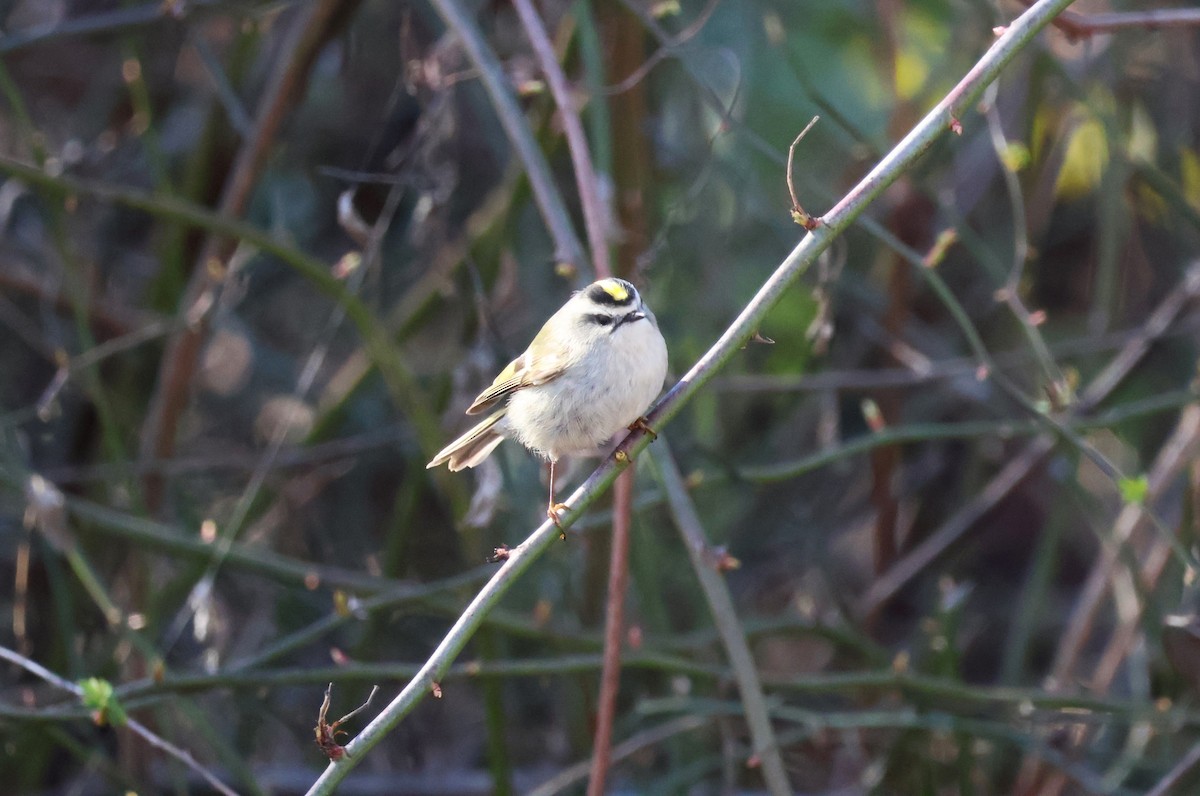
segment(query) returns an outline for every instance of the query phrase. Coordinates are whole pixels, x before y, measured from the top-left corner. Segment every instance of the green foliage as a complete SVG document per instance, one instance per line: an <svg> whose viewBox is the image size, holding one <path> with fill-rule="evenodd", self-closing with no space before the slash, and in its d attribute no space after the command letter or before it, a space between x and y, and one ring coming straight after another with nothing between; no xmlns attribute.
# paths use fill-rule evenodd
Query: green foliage
<svg viewBox="0 0 1200 796"><path fill-rule="evenodd" d="M112 683L107 680L92 677L81 681L77 685L82 689L81 700L83 704L92 714L94 722L99 725L123 726L127 721L127 715L115 693Z"/></svg>
<svg viewBox="0 0 1200 796"><path fill-rule="evenodd" d="M1122 499L1125 503L1139 505L1144 503L1149 493L1149 483L1147 477L1143 475L1138 477L1128 478L1122 478L1118 480L1118 487Z"/></svg>

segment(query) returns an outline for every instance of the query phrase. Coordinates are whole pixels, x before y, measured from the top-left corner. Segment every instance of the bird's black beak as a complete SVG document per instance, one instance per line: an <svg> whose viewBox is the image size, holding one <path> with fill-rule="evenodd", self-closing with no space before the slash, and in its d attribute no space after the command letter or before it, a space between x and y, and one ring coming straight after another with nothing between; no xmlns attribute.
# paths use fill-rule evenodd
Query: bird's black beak
<svg viewBox="0 0 1200 796"><path fill-rule="evenodd" d="M626 324L635 322L646 318L645 312L640 311L633 311L619 317L613 325L612 330L614 331L621 326Z"/></svg>

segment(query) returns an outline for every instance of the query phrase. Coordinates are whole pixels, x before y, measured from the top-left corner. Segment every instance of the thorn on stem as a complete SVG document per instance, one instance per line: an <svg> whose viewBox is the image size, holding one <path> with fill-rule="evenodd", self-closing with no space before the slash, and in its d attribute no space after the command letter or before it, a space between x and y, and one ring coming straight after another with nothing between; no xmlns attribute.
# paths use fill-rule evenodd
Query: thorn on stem
<svg viewBox="0 0 1200 796"><path fill-rule="evenodd" d="M486 563L500 563L509 559L511 549L505 543L493 548L492 554L486 558Z"/></svg>
<svg viewBox="0 0 1200 796"><path fill-rule="evenodd" d="M752 343L768 345L772 345L776 342L773 339L763 336L760 331L755 329L749 339L741 346L740 350L744 350Z"/></svg>
<svg viewBox="0 0 1200 796"><path fill-rule="evenodd" d="M704 552L704 557L710 567L719 573L726 573L741 568L741 561L729 553L728 549L724 546L714 546L712 547L707 547Z"/></svg>
<svg viewBox="0 0 1200 796"><path fill-rule="evenodd" d="M755 330L750 338L750 342L758 344L769 345L774 345L775 341L772 339L761 334L760 330Z"/></svg>

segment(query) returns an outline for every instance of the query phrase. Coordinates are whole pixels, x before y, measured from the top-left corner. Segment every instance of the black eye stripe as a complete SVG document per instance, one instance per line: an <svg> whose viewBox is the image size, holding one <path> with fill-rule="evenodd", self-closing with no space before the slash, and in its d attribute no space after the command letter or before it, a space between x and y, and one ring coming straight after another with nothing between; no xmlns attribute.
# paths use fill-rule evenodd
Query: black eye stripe
<svg viewBox="0 0 1200 796"><path fill-rule="evenodd" d="M581 321L586 324L594 324L604 327L611 327L612 331L628 323L641 320L646 317L645 313L637 310L618 316L602 313L592 313L581 316Z"/></svg>

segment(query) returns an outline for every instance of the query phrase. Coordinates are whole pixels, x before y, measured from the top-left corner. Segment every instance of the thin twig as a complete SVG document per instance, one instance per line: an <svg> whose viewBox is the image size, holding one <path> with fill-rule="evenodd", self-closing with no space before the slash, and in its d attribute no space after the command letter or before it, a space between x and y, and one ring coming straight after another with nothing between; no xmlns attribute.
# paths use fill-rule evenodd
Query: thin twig
<svg viewBox="0 0 1200 796"><path fill-rule="evenodd" d="M855 455L869 452L881 446L930 441L979 437L1010 439L1035 435L1044 430L1041 424L1033 420L997 420L938 423L914 423L884 428L878 431L856 436L836 445L816 451L796 459L760 465L738 466L735 471L737 478L748 481L769 483L788 480ZM1128 419L1177 410L1197 401L1197 393L1191 390L1181 390L1122 405L1111 410L1070 421L1068 426L1076 431L1108 427ZM719 473L704 476L706 483L721 477Z"/></svg>
<svg viewBox="0 0 1200 796"><path fill-rule="evenodd" d="M1171 437L1163 444L1147 478L1147 496L1142 503L1126 505L1119 514L1110 533L1104 539L1105 545L1081 590L1065 630L1061 635L1051 675L1051 689L1064 689L1071 681L1080 656L1091 632L1101 602L1108 591L1123 547L1131 541L1145 514L1145 504L1160 497L1182 468L1190 464L1200 439L1200 409L1193 405L1182 413ZM1105 657L1111 657L1113 649L1123 649L1126 645L1115 642L1132 635L1138 613L1132 622L1123 617L1112 638ZM1106 672L1088 684L1095 690L1103 690L1111 680L1111 664ZM1147 555L1144 551L1139 557L1144 561ZM1148 580L1146 586L1153 586Z"/></svg>
<svg viewBox="0 0 1200 796"><path fill-rule="evenodd" d="M1200 765L1200 743L1191 749L1153 788L1146 792L1145 796L1168 796L1168 794L1181 792L1176 790L1182 779L1193 769Z"/></svg>
<svg viewBox="0 0 1200 796"><path fill-rule="evenodd" d="M164 635L167 645L173 644L197 611L208 602L219 570L230 547L242 532L286 442L298 409L290 406L277 420L270 434L268 442L233 509L223 524L213 546L215 550L204 571L196 580L189 596ZM329 342L346 319L347 311L341 304L334 304L317 343L309 353L296 379L293 395L301 400L306 400L329 351ZM365 242L364 264L347 280L349 292L359 294L363 278L379 260L381 242L391 223L403 193L401 186L393 185L389 191L383 208ZM269 516L271 512L269 508L263 512Z"/></svg>
<svg viewBox="0 0 1200 796"><path fill-rule="evenodd" d="M993 477L979 494L959 509L934 532L909 551L885 572L876 578L856 603L854 613L860 617L870 616L974 526L976 522L1019 486L1054 449L1056 440L1048 436L1042 436L1030 442Z"/></svg>
<svg viewBox="0 0 1200 796"><path fill-rule="evenodd" d="M1013 746L1022 751L1045 760L1083 787L1086 793L1109 792L1100 787L1101 777L1030 734L1026 727L1014 727L1011 721L958 716L938 711L929 711L908 707L840 712L836 711L816 711L785 705L772 705L771 715L781 721L802 725L802 729L796 734L789 734L796 743L822 731L861 731L871 729L920 729L993 739ZM714 717L736 715L741 710L739 705L717 700L682 697L669 697L640 703L641 712L649 714L685 712Z"/></svg>
<svg viewBox="0 0 1200 796"><path fill-rule="evenodd" d="M1145 723L1156 728L1176 728L1200 724L1200 712L1186 705L1167 708L1140 698L1109 698L1077 694L1051 694L1042 689L968 684L954 679L902 672L891 666L878 670L761 677L763 685L773 691L808 696L850 695L886 691L910 701L945 703L1026 712L1031 706L1041 713L1057 713L1060 720L1078 724L1089 713L1093 723L1103 724L1111 719ZM146 680L123 685L115 691L122 705L139 708L181 694L227 689L313 685L411 678L420 666L414 663L365 664L357 662L338 666L284 668L210 674L168 674L162 682ZM456 663L447 669L443 683L488 678L541 678L597 672L603 665L602 653L590 653L510 660L472 660ZM687 656L642 650L626 655L625 668L687 676L698 680L728 682L734 675L728 666L697 662L695 645ZM0 718L55 720L86 718L91 713L81 705L28 708L0 703Z"/></svg>
<svg viewBox="0 0 1200 796"><path fill-rule="evenodd" d="M98 338L109 339L133 333L140 328L161 320L157 314L109 300L101 296L90 296L85 315ZM52 306L59 311L66 312L72 310L71 299L57 286L48 285L45 274L34 275L27 273L17 262L4 258L0 264L0 297L13 300L19 295L27 295ZM56 347L33 336L30 343L40 351L51 351Z"/></svg>
<svg viewBox="0 0 1200 796"><path fill-rule="evenodd" d="M737 683L752 741L752 757L758 761L770 792L775 796L792 793L770 718L757 669L727 587L716 564L701 522L668 446L664 440L650 452L666 494L671 513L707 602Z"/></svg>
<svg viewBox="0 0 1200 796"><path fill-rule="evenodd" d="M792 202L791 214L793 221L807 230L811 230L820 224L821 219L810 215L805 211L799 201L793 180L793 169L794 153L797 146L821 117L815 115L806 126L800 132L789 147L785 172L786 182Z"/></svg>
<svg viewBox="0 0 1200 796"><path fill-rule="evenodd" d="M869 390L892 387L918 387L935 381L968 378L974 382L980 364L974 356L954 356L929 362L925 367L897 367L874 370L868 369L831 370L802 374L739 374L722 377L714 382L714 389L724 392L794 392L815 393ZM1134 337L1143 337L1145 327L1139 326L1131 330L1066 339L1051 346L1051 352L1059 357L1106 353L1122 347ZM1030 363L1034 358L1025 347L993 354L991 360L997 367L1012 368ZM1200 330L1200 324L1182 319L1155 339L1192 336Z"/></svg>
<svg viewBox="0 0 1200 796"><path fill-rule="evenodd" d="M6 31L0 39L0 54L6 55L25 48L63 38L111 33L127 32L139 27L159 23L178 24L200 12L211 12L219 8L224 13L238 14L238 6L214 0L191 0L185 3L171 3L155 0L143 5L121 8L65 19L21 29Z"/></svg>
<svg viewBox="0 0 1200 796"><path fill-rule="evenodd" d="M524 167L537 205L555 244L555 259L577 266L587 261L581 244L574 230L561 195L554 181L547 163L512 92L509 78L472 18L458 0L431 0L431 4L446 24L460 39L468 57L479 71L479 76L513 148Z"/></svg>
<svg viewBox="0 0 1200 796"><path fill-rule="evenodd" d="M162 738L131 717L126 716L124 725L144 740L151 746L178 760L199 775L214 789L226 796L237 796L236 792L223 783L218 777L202 765L187 751ZM0 646L0 657L22 668L50 684L79 698L83 697L83 689L75 683L69 681L13 650Z"/></svg>
<svg viewBox="0 0 1200 796"><path fill-rule="evenodd" d="M1029 253L1029 243L1024 199L1016 172L1008 163L1006 157L1009 144L1004 132L996 102L997 87L994 83L985 93L984 114L991 142L999 163L1010 205L1013 229L1013 255L1008 277L1004 285L997 293L997 298L1006 304L1019 323L1036 358L1049 382L1049 388L1056 408L1060 408L1069 402L1067 380L1051 355L1044 338L1038 330L1032 314L1025 305L1020 294L1020 285Z"/></svg>
<svg viewBox="0 0 1200 796"><path fill-rule="evenodd" d="M630 468L617 479L613 489L613 513L609 576L607 591L603 659L593 744L592 763L587 792L591 796L600 796L605 793L605 784L612 754L612 732L614 726L621 668L621 653L624 636L624 607L628 581L628 564L634 468Z"/></svg>
<svg viewBox="0 0 1200 796"><path fill-rule="evenodd" d="M1055 22L1055 26L1072 39L1086 39L1098 34L1136 28L1155 30L1174 27L1200 27L1200 9L1192 8L1178 8L1176 9L1158 9L1136 12L1113 12L1088 14L1072 12L1064 12Z"/></svg>
<svg viewBox="0 0 1200 796"><path fill-rule="evenodd" d="M267 160L267 156L290 110L300 98L311 67L333 24L344 11L358 0L319 0L306 8L289 32L283 56L276 64L269 80L251 136L239 150L221 196L219 214L230 219L242 217ZM164 352L155 386L151 394L142 428L142 458L166 458L174 451L176 429L193 385L193 377L207 329L208 312L215 304L214 292L219 289L236 240L209 236L181 298L181 313L189 319L189 325L170 340ZM159 478L147 478L146 483L146 503L155 511L161 501L163 484Z"/></svg>
<svg viewBox="0 0 1200 796"><path fill-rule="evenodd" d="M325 691L319 710L317 723L315 729L315 738L318 746L329 759L337 759L346 753L344 747L337 742L337 736L347 734L338 728L369 706L379 689L378 684L373 686L366 700L353 710L331 723L326 720L332 697L333 682L329 682Z"/></svg>
<svg viewBox="0 0 1200 796"><path fill-rule="evenodd" d="M587 140L576 104L547 32L531 0L514 0L515 7L559 111L575 174L578 194L582 208L596 278L606 278L612 276L608 258L610 232L606 219L612 216L604 207Z"/></svg>
<svg viewBox="0 0 1200 796"><path fill-rule="evenodd" d="M975 522L1015 489L1054 449L1055 437L1044 435L1030 442L987 484L979 495L952 515L940 528L911 550L890 569L875 581L859 600L857 610L860 616L868 615L957 541ZM1190 269L1182 284L1172 291L1155 310L1143 326L1081 393L1078 401L1057 421L1060 426L1088 412L1112 392L1147 352L1151 342L1164 332L1188 303L1200 290L1200 264Z"/></svg>
<svg viewBox="0 0 1200 796"><path fill-rule="evenodd" d="M624 606L628 575L628 556L633 485L633 469L618 478L615 489L606 616L605 663L602 671L588 792L592 796L603 794L609 764L619 682L621 649L624 632ZM566 79L540 17L530 0L514 0L514 4L558 108L573 165L596 277L610 277L608 219L612 215L604 207L586 136Z"/></svg>
<svg viewBox="0 0 1200 796"><path fill-rule="evenodd" d="M159 550L174 555L186 556L193 560L206 561L214 555L213 545L203 541L194 534L185 534L175 527L127 514L83 499L67 497L66 506L69 514L87 521L90 533L117 537L129 545ZM381 593L397 587L396 581L338 567L297 560L271 551L233 543L226 554L226 561L243 569L277 579L281 582L312 586L349 589L362 593ZM478 579L492 568L482 567L462 575L468 580L458 582L458 577L436 583L466 585L472 580ZM423 593L427 584L413 584L414 594Z"/></svg>
<svg viewBox="0 0 1200 796"><path fill-rule="evenodd" d="M619 762L645 749L652 747L683 733L702 728L712 722L708 717L687 715L676 718L634 735L612 748L611 755L611 762ZM563 770L530 792L527 796L553 796L566 790L588 777L593 767L592 762L584 760Z"/></svg>
<svg viewBox="0 0 1200 796"><path fill-rule="evenodd" d="M626 77L616 84L603 89L606 95L613 96L627 92L643 80L656 65L669 57L675 56L682 47L702 30L722 0L709 0L694 20L672 37L668 37L664 31L659 30L662 39L659 48Z"/></svg>
<svg viewBox="0 0 1200 796"><path fill-rule="evenodd" d="M332 274L328 265L252 226L175 197L159 197L140 191L99 181L80 179L49 173L38 167L0 155L0 172L14 176L32 184L49 187L65 195L85 195L120 204L213 233L237 239L279 259L340 306L361 336L366 357L376 366L387 385L392 398L401 408L419 437L423 449L433 453L441 443L440 425L424 401L419 399L416 382L399 356L390 335L362 300L352 293L342 281Z"/></svg>
<svg viewBox="0 0 1200 796"><path fill-rule="evenodd" d="M855 218L949 129L960 108L969 108L982 91L1070 0L1042 0L1008 26L959 84L872 170L824 217L825 224L807 234L785 259L721 337L645 418L650 427L661 430L743 347L786 291ZM331 763L309 791L312 796L330 793L362 757L396 726L439 679L482 622L484 617L526 569L557 540L561 528L547 520L519 545L455 623L415 677L347 748L354 756ZM559 523L567 529L632 460L651 442L646 432L640 429L631 433L621 445L627 455L624 462L609 456L571 496ZM433 0L443 15L461 11L453 0Z"/></svg>

